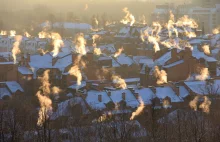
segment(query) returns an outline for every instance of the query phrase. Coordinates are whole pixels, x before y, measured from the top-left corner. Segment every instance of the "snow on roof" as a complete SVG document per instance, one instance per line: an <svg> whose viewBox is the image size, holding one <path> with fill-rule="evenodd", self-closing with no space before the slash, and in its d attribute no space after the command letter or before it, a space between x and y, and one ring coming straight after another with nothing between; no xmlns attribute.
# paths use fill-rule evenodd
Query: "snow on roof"
<svg viewBox="0 0 220 142"><path fill-rule="evenodd" d="M163 66L163 68L169 68L180 64L184 63L184 60L180 60L178 61L177 61L168 65Z"/></svg>
<svg viewBox="0 0 220 142"><path fill-rule="evenodd" d="M112 58L112 67L120 67L120 65L116 60Z"/></svg>
<svg viewBox="0 0 220 142"><path fill-rule="evenodd" d="M184 82L190 90L197 94L202 95L209 95L211 93L215 93L220 94L220 80L214 80L214 83L212 84L210 84L205 81L188 81Z"/></svg>
<svg viewBox="0 0 220 142"><path fill-rule="evenodd" d="M5 65L14 64L14 62L0 62L1 65Z"/></svg>
<svg viewBox="0 0 220 142"><path fill-rule="evenodd" d="M0 52L0 57L7 58L12 56L12 53L10 52Z"/></svg>
<svg viewBox="0 0 220 142"><path fill-rule="evenodd" d="M189 93L185 87L183 86L179 86L179 93L180 97L184 98L188 96L189 94Z"/></svg>
<svg viewBox="0 0 220 142"><path fill-rule="evenodd" d="M203 58L207 61L210 62L215 62L218 60L214 59L216 58L210 57L204 54L204 52L194 52L193 51L192 56L198 59Z"/></svg>
<svg viewBox="0 0 220 142"><path fill-rule="evenodd" d="M0 88L0 99L3 99L4 96L11 96L11 94L8 90L7 88Z"/></svg>
<svg viewBox="0 0 220 142"><path fill-rule="evenodd" d="M156 87L156 95L159 99L163 99L167 97L167 96L170 97L172 103L173 102L181 102L182 101L172 89L171 87Z"/></svg>
<svg viewBox="0 0 220 142"><path fill-rule="evenodd" d="M195 39L190 39L189 42L191 44L200 44L206 42L210 42L210 40L206 40L199 38L193 38Z"/></svg>
<svg viewBox="0 0 220 142"><path fill-rule="evenodd" d="M87 94L86 101L90 106L90 107L94 109L101 110L106 108L105 104L106 104L111 101L111 100L107 94L107 93L103 91L99 91L91 90L92 91L88 91ZM98 97L100 94L102 99L101 102L98 100Z"/></svg>
<svg viewBox="0 0 220 142"><path fill-rule="evenodd" d="M153 67L154 66L154 62L153 59L142 59L138 62L141 64L145 64L149 67Z"/></svg>
<svg viewBox="0 0 220 142"><path fill-rule="evenodd" d="M122 101L123 100L122 95L122 93L125 93L125 101L128 107L129 106L134 108L136 107L140 104L139 103L136 99L134 95L132 94L130 90L126 89L124 90L111 90L110 93L111 91L111 95L110 97L114 103L118 103Z"/></svg>
<svg viewBox="0 0 220 142"><path fill-rule="evenodd" d="M49 53L42 56L40 55L32 55L29 64L31 68L35 75L36 75L36 71L41 68L45 68L43 69L50 68L56 68L63 72L65 68L71 64L72 62L72 56L67 53L59 53L57 57L58 59L54 65L53 67L52 63L53 57ZM65 56L66 55L68 56Z"/></svg>
<svg viewBox="0 0 220 142"><path fill-rule="evenodd" d="M52 66L52 56L50 54L46 54L42 56L40 55L32 55L30 58L30 60L29 65L33 68L51 68Z"/></svg>
<svg viewBox="0 0 220 142"><path fill-rule="evenodd" d="M18 69L18 70L21 74L28 75L30 75L34 73L29 69L26 67L19 66Z"/></svg>
<svg viewBox="0 0 220 142"><path fill-rule="evenodd" d="M156 97L155 95L150 88L145 88L141 89L137 89L136 88L135 93L138 93L140 98L138 100L139 102L143 101L145 105L151 104L152 103L151 100Z"/></svg>
<svg viewBox="0 0 220 142"><path fill-rule="evenodd" d="M86 82L84 80L83 82L82 80L81 85L77 85L76 83L68 87L69 88L77 90L86 86Z"/></svg>
<svg viewBox="0 0 220 142"><path fill-rule="evenodd" d="M57 28L72 29L78 29L85 30L89 30L93 27L91 25L84 23L78 23L64 22L57 22L53 24L53 27ZM39 26L44 27L47 25L48 25L46 21L45 23L43 23Z"/></svg>
<svg viewBox="0 0 220 142"><path fill-rule="evenodd" d="M116 51L114 45L115 44L109 44L105 45L101 45L97 47L101 49L101 51L106 50L110 51L111 53L115 53Z"/></svg>
<svg viewBox="0 0 220 142"><path fill-rule="evenodd" d="M140 78L126 78L128 79L124 79L126 83L133 82L139 82L140 80Z"/></svg>
<svg viewBox="0 0 220 142"><path fill-rule="evenodd" d="M14 93L19 90L22 92L23 92L25 91L21 88L20 84L15 81L7 81L6 84L9 89L12 93Z"/></svg>
<svg viewBox="0 0 220 142"><path fill-rule="evenodd" d="M61 70L59 71L64 71L65 68L71 64L72 64L72 55L67 55L69 56L66 56L57 60L57 61L53 67L54 68L58 68Z"/></svg>
<svg viewBox="0 0 220 142"><path fill-rule="evenodd" d="M155 9L154 9L153 13L156 14L165 14L169 11L166 9L157 8Z"/></svg>
<svg viewBox="0 0 220 142"><path fill-rule="evenodd" d="M128 65L129 66L133 64L134 62L131 58L127 56L123 53L124 54L120 54L116 59L119 64L124 65Z"/></svg>
<svg viewBox="0 0 220 142"><path fill-rule="evenodd" d="M99 35L103 35L107 33L108 32L104 30L100 30L100 31L90 33L90 34L95 35L95 34Z"/></svg>
<svg viewBox="0 0 220 142"><path fill-rule="evenodd" d="M82 108L82 113L84 114L88 114L89 112L84 101L81 97L75 97L73 98L72 98L58 104L58 108L57 108L56 112L53 113L51 117L52 120L54 120L58 118L58 117L65 116L71 116L71 106L73 106L77 104L80 104Z"/></svg>
<svg viewBox="0 0 220 142"><path fill-rule="evenodd" d="M171 51L170 51L166 53L154 62L157 64L158 65L164 65L167 61L171 59Z"/></svg>
<svg viewBox="0 0 220 142"><path fill-rule="evenodd" d="M112 60L112 58L108 56L101 56L101 58L100 56L98 60Z"/></svg>

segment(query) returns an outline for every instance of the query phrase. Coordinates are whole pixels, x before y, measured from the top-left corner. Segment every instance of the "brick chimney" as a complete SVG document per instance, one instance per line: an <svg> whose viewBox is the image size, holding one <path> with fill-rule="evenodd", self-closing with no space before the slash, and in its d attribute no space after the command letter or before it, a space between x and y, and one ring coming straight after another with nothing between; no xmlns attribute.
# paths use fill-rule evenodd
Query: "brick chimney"
<svg viewBox="0 0 220 142"><path fill-rule="evenodd" d="M27 53L27 57L26 61L27 63L30 62L30 55L31 54Z"/></svg>
<svg viewBox="0 0 220 142"><path fill-rule="evenodd" d="M111 96L111 91L107 92L107 94L110 98Z"/></svg>
<svg viewBox="0 0 220 142"><path fill-rule="evenodd" d="M93 53L89 52L86 54L86 56L89 62L92 62L93 60Z"/></svg>
<svg viewBox="0 0 220 142"><path fill-rule="evenodd" d="M122 94L122 100L124 100L125 102L126 98L126 93L124 91Z"/></svg>
<svg viewBox="0 0 220 142"><path fill-rule="evenodd" d="M77 61L78 55L77 53L76 53L72 53L72 61L73 65L75 62L76 59Z"/></svg>
<svg viewBox="0 0 220 142"><path fill-rule="evenodd" d="M171 51L171 57L173 58L177 57L177 48L173 48Z"/></svg>
<svg viewBox="0 0 220 142"><path fill-rule="evenodd" d="M180 96L180 87L179 86L175 86L174 92L175 92L177 96Z"/></svg>
<svg viewBox="0 0 220 142"><path fill-rule="evenodd" d="M98 96L98 101L101 102L102 102L102 95L100 93Z"/></svg>
<svg viewBox="0 0 220 142"><path fill-rule="evenodd" d="M138 99L139 99L139 93L135 92L137 93L134 93L135 98Z"/></svg>
<svg viewBox="0 0 220 142"><path fill-rule="evenodd" d="M149 87L152 91L155 95L156 93L156 88L152 86L149 86Z"/></svg>

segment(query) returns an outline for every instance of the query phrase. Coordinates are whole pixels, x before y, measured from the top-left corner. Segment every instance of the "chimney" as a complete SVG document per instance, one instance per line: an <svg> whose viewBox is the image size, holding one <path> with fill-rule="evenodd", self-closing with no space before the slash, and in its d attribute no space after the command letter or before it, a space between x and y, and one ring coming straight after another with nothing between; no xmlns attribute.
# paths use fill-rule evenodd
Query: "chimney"
<svg viewBox="0 0 220 142"><path fill-rule="evenodd" d="M89 90L91 89L92 83L87 81L86 84L86 89Z"/></svg>
<svg viewBox="0 0 220 142"><path fill-rule="evenodd" d="M89 62L92 62L93 60L93 53L89 52L86 54L86 56Z"/></svg>
<svg viewBox="0 0 220 142"><path fill-rule="evenodd" d="M74 65L76 58L77 60L78 55L79 54L73 53L72 54L72 62Z"/></svg>
<svg viewBox="0 0 220 142"><path fill-rule="evenodd" d="M177 96L180 96L180 93L179 86L175 86L175 90L174 90Z"/></svg>
<svg viewBox="0 0 220 142"><path fill-rule="evenodd" d="M125 102L126 98L126 93L124 91L122 94L122 98Z"/></svg>
<svg viewBox="0 0 220 142"><path fill-rule="evenodd" d="M156 88L152 86L149 86L149 87L152 91L155 95L156 93Z"/></svg>
<svg viewBox="0 0 220 142"><path fill-rule="evenodd" d="M30 62L30 55L31 54L27 53L27 63Z"/></svg>
<svg viewBox="0 0 220 142"><path fill-rule="evenodd" d="M108 91L107 93L110 98L111 96L111 91Z"/></svg>
<svg viewBox="0 0 220 142"><path fill-rule="evenodd" d="M134 93L135 98L138 99L139 99L139 93L135 92L137 93Z"/></svg>
<svg viewBox="0 0 220 142"><path fill-rule="evenodd" d="M52 65L53 67L56 63L58 59L57 57L55 58L53 58L52 61Z"/></svg>
<svg viewBox="0 0 220 142"><path fill-rule="evenodd" d="M98 101L101 102L102 102L102 95L100 93L98 96Z"/></svg>
<svg viewBox="0 0 220 142"><path fill-rule="evenodd" d="M177 57L177 48L173 48L171 51L171 57L173 58Z"/></svg>

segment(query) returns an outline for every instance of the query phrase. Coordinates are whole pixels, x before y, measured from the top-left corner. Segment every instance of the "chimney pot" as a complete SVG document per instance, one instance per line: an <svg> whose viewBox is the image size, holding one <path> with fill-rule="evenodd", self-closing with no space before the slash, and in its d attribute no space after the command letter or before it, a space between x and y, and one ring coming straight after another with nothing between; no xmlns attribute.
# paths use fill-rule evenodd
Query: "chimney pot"
<svg viewBox="0 0 220 142"><path fill-rule="evenodd" d="M126 93L124 91L122 94L122 98L125 102L126 98Z"/></svg>
<svg viewBox="0 0 220 142"><path fill-rule="evenodd" d="M101 102L102 102L102 95L100 93L98 96L98 101Z"/></svg>

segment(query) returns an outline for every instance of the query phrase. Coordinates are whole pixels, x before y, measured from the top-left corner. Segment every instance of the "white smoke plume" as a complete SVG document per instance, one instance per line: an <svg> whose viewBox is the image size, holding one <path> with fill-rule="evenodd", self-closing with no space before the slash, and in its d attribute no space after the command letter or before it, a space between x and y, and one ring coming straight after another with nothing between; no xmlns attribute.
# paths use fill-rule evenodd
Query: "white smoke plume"
<svg viewBox="0 0 220 142"><path fill-rule="evenodd" d="M132 113L132 117L131 115L130 120L133 120L134 118L142 113L145 107L143 100L141 98L140 103L140 104L136 111Z"/></svg>
<svg viewBox="0 0 220 142"><path fill-rule="evenodd" d="M16 31L12 30L10 32L10 36L13 37L16 35Z"/></svg>
<svg viewBox="0 0 220 142"><path fill-rule="evenodd" d="M82 77L81 68L80 67L82 67L82 68L85 67L85 63L81 60L81 55L78 55L77 59L74 61L73 60L74 64L68 72L70 73L68 74L75 76L77 79L77 85L81 85Z"/></svg>
<svg viewBox="0 0 220 142"><path fill-rule="evenodd" d="M40 91L38 91L36 95L37 96L40 103L40 108L39 112L38 116L39 115L37 123L38 126L42 126L45 121L46 120L47 120L52 113L52 103L51 99L47 96L41 95Z"/></svg>
<svg viewBox="0 0 220 142"><path fill-rule="evenodd" d="M200 74L195 77L197 81L198 80L203 81L209 78L209 73L208 68L203 68L200 70Z"/></svg>
<svg viewBox="0 0 220 142"><path fill-rule="evenodd" d="M156 37L161 31L162 27L160 24L161 23L155 22L153 22L153 24L154 30L153 28L152 33L156 32L156 36L155 34Z"/></svg>
<svg viewBox="0 0 220 142"><path fill-rule="evenodd" d="M41 87L40 85L39 90L36 95L38 98L40 105L39 115L37 123L38 126L42 126L42 125L45 121L46 120L47 120L52 113L52 101L49 96L50 96L51 92L52 92L57 95L58 95L58 92L59 94L61 90L57 87L56 86L51 89L51 85L49 81L49 72L51 71L47 70L45 72L44 70L43 76L39 78L41 83Z"/></svg>
<svg viewBox="0 0 220 142"><path fill-rule="evenodd" d="M0 35L7 35L7 31L1 31Z"/></svg>
<svg viewBox="0 0 220 142"><path fill-rule="evenodd" d="M162 84L167 83L167 73L163 70L160 71L158 66L155 66L154 71L154 75L157 80L157 82L155 82L159 85Z"/></svg>
<svg viewBox="0 0 220 142"><path fill-rule="evenodd" d="M121 21L121 23L126 24L128 24L130 21L130 26L132 26L135 22L135 17L129 12L127 7L126 7L122 9L124 10L123 11L126 15Z"/></svg>
<svg viewBox="0 0 220 142"><path fill-rule="evenodd" d="M12 51L12 55L14 60L14 64L16 64L17 57L15 56L20 53L21 53L21 52L19 48L22 38L22 36L15 36L15 41L13 45Z"/></svg>
<svg viewBox="0 0 220 142"><path fill-rule="evenodd" d="M53 40L53 45L54 47L52 53L53 53L53 57L56 57L58 54L60 50L60 48L64 46L63 40L62 40L61 36L57 33L51 33L51 37Z"/></svg>
<svg viewBox="0 0 220 142"><path fill-rule="evenodd" d="M160 48L157 40L158 40L156 37L150 36L149 35L148 40L149 42L153 44L154 44L154 49L155 53L158 51L160 51Z"/></svg>
<svg viewBox="0 0 220 142"><path fill-rule="evenodd" d="M202 47L203 51L206 55L210 55L211 54L209 45L205 45L203 46Z"/></svg>
<svg viewBox="0 0 220 142"><path fill-rule="evenodd" d="M118 50L114 55L115 59L116 58L119 56L120 56L124 49L122 48L124 47L118 49Z"/></svg>
<svg viewBox="0 0 220 142"><path fill-rule="evenodd" d="M31 37L31 35L27 32L25 32L24 35L26 37Z"/></svg>
<svg viewBox="0 0 220 142"><path fill-rule="evenodd" d="M179 18L176 24L178 26L183 27L198 28L198 25L195 20L188 17L188 15L184 15L183 17Z"/></svg>
<svg viewBox="0 0 220 142"><path fill-rule="evenodd" d="M210 107L211 103L210 99L206 96L204 96L204 100L202 104L200 104L199 108L200 108L204 111L202 112L209 113L210 111Z"/></svg>
<svg viewBox="0 0 220 142"><path fill-rule="evenodd" d="M118 88L126 89L127 88L127 84L126 84L125 80L118 76L117 75L113 75L112 77L113 83L117 85Z"/></svg>
<svg viewBox="0 0 220 142"><path fill-rule="evenodd" d="M84 37L84 34L83 33L80 33L76 34L74 42L75 44L75 48L76 52L82 55L86 55L87 51L86 50L85 44L86 46L86 41Z"/></svg>
<svg viewBox="0 0 220 142"><path fill-rule="evenodd" d="M95 34L95 35L92 36L93 42L94 43L96 43L96 40L100 38L100 36Z"/></svg>
<svg viewBox="0 0 220 142"><path fill-rule="evenodd" d="M197 111L198 108L198 104L199 96L196 96L191 102L190 100L189 106L195 111Z"/></svg>
<svg viewBox="0 0 220 142"><path fill-rule="evenodd" d="M94 49L94 54L99 56L100 55L102 54L101 49L96 47Z"/></svg>

